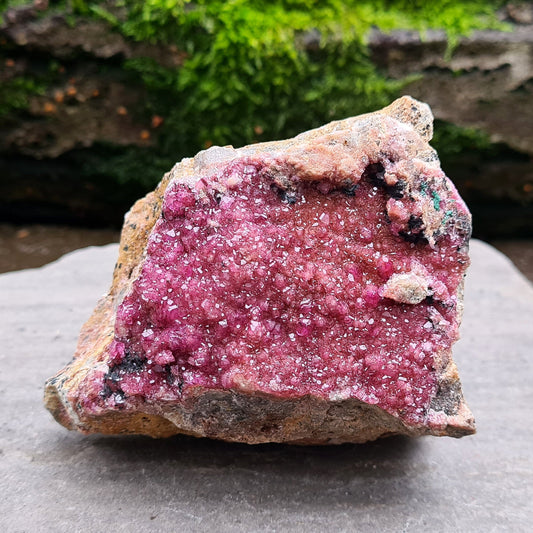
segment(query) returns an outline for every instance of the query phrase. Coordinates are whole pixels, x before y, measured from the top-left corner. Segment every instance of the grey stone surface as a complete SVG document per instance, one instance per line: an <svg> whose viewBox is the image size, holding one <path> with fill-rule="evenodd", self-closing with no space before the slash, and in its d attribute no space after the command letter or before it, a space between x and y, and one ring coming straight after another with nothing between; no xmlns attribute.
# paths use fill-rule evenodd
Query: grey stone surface
<svg viewBox="0 0 533 533"><path fill-rule="evenodd" d="M294 531L298 532L477 531L530 531L533 515L533 353L533 288L502 254L482 242L472 242L472 265L466 284L466 307L461 340L455 348L455 357L461 373L465 395L477 419L478 435L459 440L429 437L416 440L392 438L369 444L303 448L278 445L250 446L181 437L163 440L134 437L83 436L61 428L42 407L43 381L66 363L73 353L79 328L109 284L117 245L76 251L48 267L0 275L1 340L0 363L0 522L3 532L204 531Z"/></svg>
<svg viewBox="0 0 533 533"><path fill-rule="evenodd" d="M408 94L429 104L435 117L465 127L474 127L486 132L491 136L492 142L501 142L525 154L533 155L533 129L531 125L533 113L533 63L531 59L533 51L533 23L509 26L510 31L485 30L475 32L467 38L460 39L452 54L447 55L448 40L444 31L429 31L423 36L417 31L397 30L387 34L374 28L368 40L373 61L391 77L400 78L414 75L414 80L402 89L403 94Z"/></svg>

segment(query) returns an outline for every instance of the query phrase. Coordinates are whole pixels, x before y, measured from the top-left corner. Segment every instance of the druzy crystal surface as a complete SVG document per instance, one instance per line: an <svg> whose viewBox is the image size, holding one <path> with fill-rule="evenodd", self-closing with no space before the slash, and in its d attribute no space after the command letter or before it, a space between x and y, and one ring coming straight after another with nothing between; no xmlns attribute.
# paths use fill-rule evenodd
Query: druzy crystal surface
<svg viewBox="0 0 533 533"><path fill-rule="evenodd" d="M240 389L288 399L311 395L334 401L352 398L376 405L414 425L422 421L436 388L433 353L448 349L458 336L456 292L469 259L455 232L447 232L431 247L422 232L417 207L397 186L386 185L382 164L372 164L357 182L334 177L315 181L295 180L288 186L281 186L261 161L243 157L192 187L175 181L166 190L161 215L151 234L141 272L118 309L103 395L85 397L87 409L102 404L118 407L136 396L152 401L179 401L190 387ZM454 199L447 205L426 189L420 192L444 213L453 208Z"/></svg>

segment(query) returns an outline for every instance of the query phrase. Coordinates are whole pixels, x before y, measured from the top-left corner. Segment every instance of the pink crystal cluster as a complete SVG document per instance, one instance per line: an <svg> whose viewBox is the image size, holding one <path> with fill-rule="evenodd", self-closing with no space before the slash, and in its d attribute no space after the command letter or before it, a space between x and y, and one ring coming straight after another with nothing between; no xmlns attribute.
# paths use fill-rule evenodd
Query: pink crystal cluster
<svg viewBox="0 0 533 533"><path fill-rule="evenodd" d="M392 191L376 182L376 165L359 182L297 181L281 187L264 163L249 158L235 161L208 179L199 180L195 189L174 181L166 191L161 216L152 233L141 272L118 309L113 343L110 348L108 366L99 396L91 399L94 404L118 407L136 399L179 402L196 387L258 391L286 399L311 395L330 400L354 398L376 405L412 423L422 422L435 389L434 353L448 350L457 337L456 293L468 260L460 238L453 231L445 232L433 247L422 237L420 219L406 214L401 190ZM415 305L403 303L401 296L394 298L394 286L411 274L423 289ZM454 208L440 200L435 209ZM401 227L410 227L414 232L401 235Z"/></svg>

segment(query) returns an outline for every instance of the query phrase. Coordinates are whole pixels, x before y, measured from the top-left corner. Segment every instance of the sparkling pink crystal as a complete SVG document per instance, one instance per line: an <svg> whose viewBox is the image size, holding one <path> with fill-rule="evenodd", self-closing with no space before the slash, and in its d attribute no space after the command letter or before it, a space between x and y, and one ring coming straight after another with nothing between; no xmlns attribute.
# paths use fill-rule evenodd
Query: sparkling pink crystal
<svg viewBox="0 0 533 533"><path fill-rule="evenodd" d="M394 198L367 175L354 186L336 182L334 177L316 182L296 181L287 191L276 184L262 160L240 159L192 188L175 181L166 191L161 216L151 234L142 270L117 310L114 340L109 349L109 369L104 378L104 391L86 399L87 408L119 406L135 399L181 401L193 387L250 389L288 399L309 395L331 400L354 398L377 405L413 424L422 421L436 387L433 353L448 349L457 337L456 292L469 259L454 232L445 232L435 245L400 235L417 207L409 209L405 199ZM385 297L386 285L393 275L421 271L432 294L414 306ZM454 208L444 200L440 200L439 209Z"/></svg>

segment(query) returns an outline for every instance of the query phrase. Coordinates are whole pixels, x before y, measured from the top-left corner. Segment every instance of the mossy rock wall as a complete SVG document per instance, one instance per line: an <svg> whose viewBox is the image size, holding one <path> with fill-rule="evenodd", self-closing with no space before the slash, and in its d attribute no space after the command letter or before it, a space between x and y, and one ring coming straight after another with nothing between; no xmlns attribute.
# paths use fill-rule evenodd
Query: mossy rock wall
<svg viewBox="0 0 533 533"><path fill-rule="evenodd" d="M444 168L457 185L474 214L475 232L481 236L533 236L533 4L522 4L520 12L512 11L518 18L511 31L479 31L460 41L449 58L446 53L447 39L443 32L436 31L428 32L423 41L417 33L403 31L393 32L387 35L377 32L372 35L370 45L373 60L389 77L400 79L416 75L416 79L402 88L402 92L429 103L437 120L434 144L439 151Z"/></svg>
<svg viewBox="0 0 533 533"><path fill-rule="evenodd" d="M446 169L473 210L476 235L533 235L533 4L474 0L438 3L394 1L247 1L148 1L57 2L37 0L31 4L19 1L0 2L3 8L0 31L0 216L3 220L68 222L95 225L120 225L123 214L135 199L152 188L174 162L212 144L241 144L291 136L322 123L382 107L401 94L410 94L431 104L437 120L434 144Z"/></svg>

